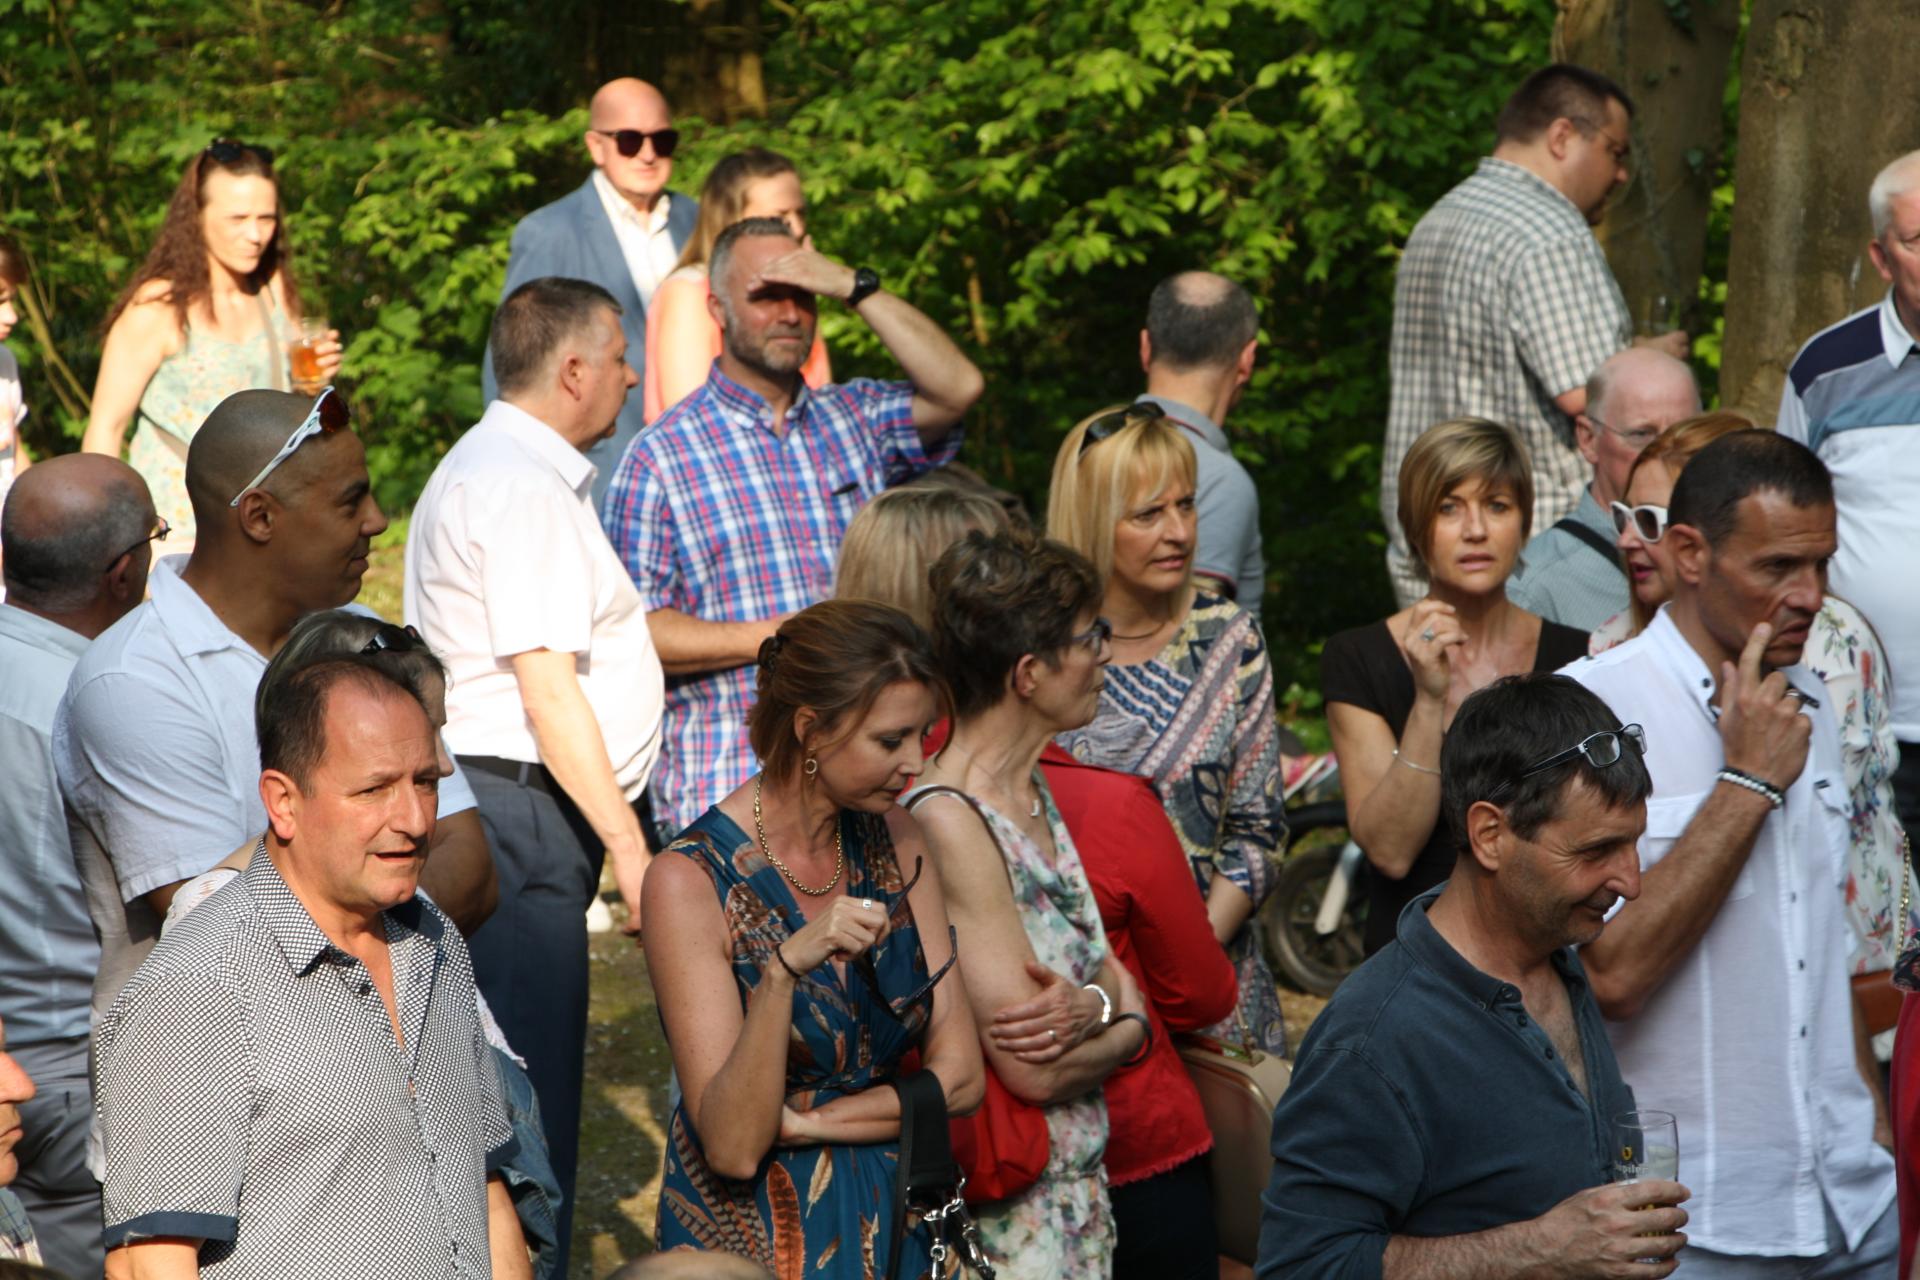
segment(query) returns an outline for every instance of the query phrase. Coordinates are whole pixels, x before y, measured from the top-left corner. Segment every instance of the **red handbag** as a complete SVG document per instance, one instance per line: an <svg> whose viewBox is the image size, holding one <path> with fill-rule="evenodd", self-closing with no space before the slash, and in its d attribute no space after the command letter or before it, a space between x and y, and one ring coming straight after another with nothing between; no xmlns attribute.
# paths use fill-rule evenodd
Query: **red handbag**
<svg viewBox="0 0 1920 1280"><path fill-rule="evenodd" d="M1045 1111L1012 1095L989 1065L984 1068L985 1095L979 1109L967 1117L949 1117L950 1138L955 1156L966 1178L962 1195L969 1205L983 1205L1015 1197L1036 1183L1050 1158L1050 1138Z"/></svg>

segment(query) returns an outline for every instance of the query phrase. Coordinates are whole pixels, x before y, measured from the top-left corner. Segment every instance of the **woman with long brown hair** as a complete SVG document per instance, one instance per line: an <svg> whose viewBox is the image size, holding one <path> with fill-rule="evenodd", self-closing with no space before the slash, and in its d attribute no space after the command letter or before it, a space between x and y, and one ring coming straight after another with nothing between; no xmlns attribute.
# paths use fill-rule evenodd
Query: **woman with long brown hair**
<svg viewBox="0 0 1920 1280"><path fill-rule="evenodd" d="M184 486L187 445L209 412L230 394L249 388L290 389L288 339L297 331L300 312L270 149L218 138L187 163L152 249L108 315L106 339L82 449L119 457L130 423L134 428L128 460L147 481L160 515L190 548L195 524ZM341 362L338 333L330 330L318 345L320 375L329 382Z"/></svg>
<svg viewBox="0 0 1920 1280"><path fill-rule="evenodd" d="M642 389L645 420L651 423L706 382L712 362L721 353L721 331L708 306L707 263L718 235L729 225L750 217L779 217L807 249L812 247L805 220L806 201L797 170L788 158L765 148L751 147L724 157L707 177L701 192L698 219L672 274L660 284L648 308L645 364ZM833 380L824 341L817 335L800 373L808 387L817 387Z"/></svg>

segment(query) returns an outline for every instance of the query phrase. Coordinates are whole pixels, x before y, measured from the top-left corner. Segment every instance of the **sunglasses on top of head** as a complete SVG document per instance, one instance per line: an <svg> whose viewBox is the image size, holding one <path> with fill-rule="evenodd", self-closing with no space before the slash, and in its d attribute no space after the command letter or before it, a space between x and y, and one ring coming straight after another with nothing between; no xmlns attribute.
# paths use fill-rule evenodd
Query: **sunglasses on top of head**
<svg viewBox="0 0 1920 1280"><path fill-rule="evenodd" d="M1095 418L1088 423L1079 446L1078 456L1082 456L1095 445L1111 437L1132 424L1162 420L1167 414L1158 402L1148 400L1138 402Z"/></svg>
<svg viewBox="0 0 1920 1280"><path fill-rule="evenodd" d="M203 153L222 166L231 167L236 165L249 155L253 156L264 166L271 169L274 162L274 153L269 147L223 138L217 138L205 148Z"/></svg>
<svg viewBox="0 0 1920 1280"><path fill-rule="evenodd" d="M1646 504L1630 506L1615 500L1610 505L1612 520L1617 534L1624 533L1631 523L1638 537L1645 543L1658 543L1664 535L1668 524L1668 507Z"/></svg>
<svg viewBox="0 0 1920 1280"><path fill-rule="evenodd" d="M307 415L281 448L253 478L230 501L230 507L237 507L244 496L258 487L307 440L320 435L330 436L349 426L350 412L345 397L329 384L320 394Z"/></svg>
<svg viewBox="0 0 1920 1280"><path fill-rule="evenodd" d="M592 133L613 139L620 156L631 158L639 155L645 143L651 141L655 155L661 159L670 158L676 149L679 138L678 130L668 128L660 130L647 131L628 129L614 130L592 129Z"/></svg>

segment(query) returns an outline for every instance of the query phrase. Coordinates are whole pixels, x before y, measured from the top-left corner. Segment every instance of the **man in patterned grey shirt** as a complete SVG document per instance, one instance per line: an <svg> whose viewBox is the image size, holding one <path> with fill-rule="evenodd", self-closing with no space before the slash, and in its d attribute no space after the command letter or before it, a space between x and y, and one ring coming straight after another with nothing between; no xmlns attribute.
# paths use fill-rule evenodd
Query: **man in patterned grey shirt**
<svg viewBox="0 0 1920 1280"><path fill-rule="evenodd" d="M144 1280L209 1277L309 1280L378 1276L385 1280L525 1280L531 1273L523 1235L497 1169L514 1148L497 1078L476 1012L471 965L457 929L415 890L434 827L440 766L430 719L414 695L364 659L316 662L266 691L257 710L267 831L246 870L165 935L122 991L97 1029L97 1094L106 1158L104 1202L109 1274Z"/></svg>
<svg viewBox="0 0 1920 1280"><path fill-rule="evenodd" d="M1574 509L1589 475L1572 441L1572 418L1585 408L1585 381L1604 360L1629 344L1631 328L1625 303L1592 231L1614 189L1627 179L1632 103L1617 83L1584 68L1557 63L1529 76L1500 111L1495 151L1424 216L1409 238L1397 276L1390 354L1391 400L1382 462L1381 507L1389 538L1388 567L1403 607L1426 592L1396 518L1400 462L1418 434L1445 420L1467 416L1487 418L1518 429L1533 459L1535 529L1549 527ZM1687 336L1670 333L1657 342L1677 358L1686 357Z"/></svg>

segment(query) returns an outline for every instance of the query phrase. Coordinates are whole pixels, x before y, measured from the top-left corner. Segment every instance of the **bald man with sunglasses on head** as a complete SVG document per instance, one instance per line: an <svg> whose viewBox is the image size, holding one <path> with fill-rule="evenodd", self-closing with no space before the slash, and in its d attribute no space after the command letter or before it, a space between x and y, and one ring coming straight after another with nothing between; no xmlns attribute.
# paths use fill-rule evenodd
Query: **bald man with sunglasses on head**
<svg viewBox="0 0 1920 1280"><path fill-rule="evenodd" d="M586 280L608 290L620 307L628 364L644 376L647 310L656 287L673 269L697 219L698 201L668 190L678 136L666 98L651 83L622 77L600 87L592 98L584 141L595 170L575 191L529 214L515 227L501 300L532 279L552 277ZM597 509L624 450L644 424L643 398L635 394L624 404L612 436L584 450L597 471L592 494ZM482 369L484 401L491 402L501 395L489 351Z"/></svg>

